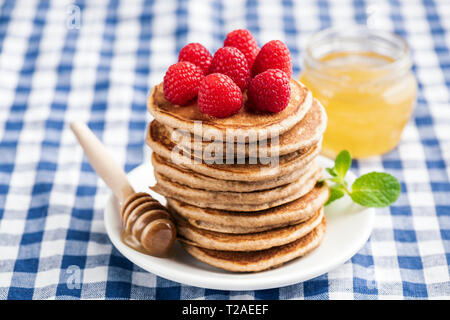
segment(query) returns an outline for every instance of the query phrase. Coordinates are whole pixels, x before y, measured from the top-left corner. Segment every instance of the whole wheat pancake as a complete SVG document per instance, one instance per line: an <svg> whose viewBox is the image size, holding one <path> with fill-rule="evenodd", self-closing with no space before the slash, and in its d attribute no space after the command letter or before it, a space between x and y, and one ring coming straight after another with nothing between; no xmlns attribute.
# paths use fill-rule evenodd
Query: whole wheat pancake
<svg viewBox="0 0 450 320"><path fill-rule="evenodd" d="M325 184L317 184L309 193L291 202L265 210L253 212L233 211L229 211L206 208L200 208L168 197L167 201L170 212L175 212L186 219L192 225L198 228L225 233L236 233L257 232L299 223L308 219L324 205L329 196L329 187Z"/></svg>
<svg viewBox="0 0 450 320"><path fill-rule="evenodd" d="M152 153L152 163L155 171L171 179L172 181L189 186L193 188L220 191L249 192L254 191L270 189L296 181L309 169L314 162L311 162L305 165L305 167L283 176L276 177L275 179L258 181L238 181L215 179L182 167L176 165L168 159L160 157L156 153Z"/></svg>
<svg viewBox="0 0 450 320"><path fill-rule="evenodd" d="M234 272L256 272L273 268L278 267L285 263L298 257L303 256L319 246L324 237L326 229L327 223L324 217L321 223L314 229L303 237L290 243L280 246L257 251L226 251L201 248L190 244L182 243L187 252L197 259L212 266Z"/></svg>
<svg viewBox="0 0 450 320"><path fill-rule="evenodd" d="M313 189L318 179L321 178L322 172L321 167L317 166L293 183L271 189L251 192L222 192L191 188L187 186L176 183L156 172L155 173L157 184L150 189L165 196L172 198L203 208L211 208L236 211L236 210L251 211L263 210L292 201L304 195Z"/></svg>
<svg viewBox="0 0 450 320"><path fill-rule="evenodd" d="M163 89L162 83L154 87L148 98L147 107L149 111L157 121L167 126L174 128L178 128L188 132L194 133L194 121L201 121L204 134L208 136L224 137L226 133L235 137L246 137L250 131L263 135L282 134L290 129L301 120L312 105L312 94L306 87L292 78L290 82L291 88L291 97L288 106L282 111L278 113L258 112L244 106L238 113L230 117L221 119L209 116L200 112L196 101L189 105L185 106L174 105L165 99ZM244 93L244 104L245 106L246 95Z"/></svg>
<svg viewBox="0 0 450 320"><path fill-rule="evenodd" d="M269 157L272 152L272 148L275 154L282 155L309 148L316 144L321 140L327 124L327 117L324 109L318 100L314 99L312 106L303 119L299 122L291 129L279 136L278 141L269 139L264 141L256 141L250 144L244 144L234 143L234 145L228 148L226 142L205 139L200 136L195 136L191 133L167 127L168 132L183 149L190 153L197 151L201 152L203 158L208 159L224 158L226 156L232 156L238 158L261 155Z"/></svg>
<svg viewBox="0 0 450 320"><path fill-rule="evenodd" d="M277 162L262 164L261 163L253 164L246 163L240 164L235 161L231 164L206 163L199 160L195 160L191 155L185 155L181 150L177 150L177 145L170 139L170 135L166 127L155 121L151 121L147 136L146 141L153 151L161 157L169 159L176 164L184 167L201 174L218 179L226 180L249 181L257 181L274 179L280 176L284 176L297 170L301 170L319 154L321 147L321 141L317 144L308 149L294 152L279 157Z"/></svg>
<svg viewBox="0 0 450 320"><path fill-rule="evenodd" d="M271 202L298 192L298 190L304 188L312 183L312 185L307 192L309 192L314 186L316 182L321 175L322 169L318 164L313 163L312 167L307 171L300 178L293 182L285 185L270 189L248 192L213 191L209 190L192 188L192 186L180 184L157 172L154 173L157 183L152 189L156 191L161 188L167 190L170 194L172 198L191 198L204 203L229 202L243 204L259 204L267 202Z"/></svg>
<svg viewBox="0 0 450 320"><path fill-rule="evenodd" d="M179 216L173 215L177 228L177 233L180 237L180 241L203 248L218 250L233 251L253 251L267 249L272 247L279 246L292 242L306 235L319 225L323 218L323 208L321 208L309 219L299 224L278 228L256 233L232 234L209 231L197 228L189 224L186 220Z"/></svg>

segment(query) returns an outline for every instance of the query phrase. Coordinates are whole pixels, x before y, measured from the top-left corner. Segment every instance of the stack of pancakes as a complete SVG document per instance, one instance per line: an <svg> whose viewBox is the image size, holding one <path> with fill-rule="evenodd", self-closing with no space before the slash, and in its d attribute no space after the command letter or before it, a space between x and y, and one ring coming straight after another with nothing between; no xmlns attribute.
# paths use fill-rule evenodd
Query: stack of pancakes
<svg viewBox="0 0 450 320"><path fill-rule="evenodd" d="M291 80L291 98L288 106L283 111L274 114L257 112L245 107L238 114L222 119L212 118L200 112L195 102L186 106L173 105L165 99L162 84L155 86L148 98L148 109L155 119L148 126L147 144L153 149L152 160L157 184L151 188L166 197L169 209L176 224L179 240L191 255L203 262L227 270L239 272L254 272L276 267L286 262L309 252L318 246L324 237L326 226L323 207L329 196L328 187L320 181L322 170L314 160L320 151L322 138L326 125L326 115L324 109L307 88L295 80Z"/></svg>

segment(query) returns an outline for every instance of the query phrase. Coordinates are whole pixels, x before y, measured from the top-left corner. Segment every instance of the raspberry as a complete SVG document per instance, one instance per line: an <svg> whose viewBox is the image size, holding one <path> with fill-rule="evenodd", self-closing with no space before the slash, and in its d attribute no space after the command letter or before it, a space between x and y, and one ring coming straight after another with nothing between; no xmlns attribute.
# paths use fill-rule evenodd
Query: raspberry
<svg viewBox="0 0 450 320"><path fill-rule="evenodd" d="M243 53L247 60L249 68L251 69L258 53L260 49L255 39L252 34L248 30L244 29L238 29L228 33L226 38L224 42L224 46L229 46L234 47L238 49Z"/></svg>
<svg viewBox="0 0 450 320"><path fill-rule="evenodd" d="M292 64L289 50L286 45L282 42L278 40L272 40L265 44L261 49L257 56L252 68L252 73L253 77L269 69L279 69L285 72L290 79L292 72Z"/></svg>
<svg viewBox="0 0 450 320"><path fill-rule="evenodd" d="M207 74L212 60L212 56L209 52L204 46L199 43L190 43L185 46L180 50L178 58L178 62L185 61L190 62L194 64L199 67L203 71L205 75Z"/></svg>
<svg viewBox="0 0 450 320"><path fill-rule="evenodd" d="M209 73L221 73L226 75L230 77L239 87L242 91L246 89L251 79L251 72L248 66L247 61L244 55L237 48L231 47L223 47L218 50L214 55L209 71Z"/></svg>
<svg viewBox="0 0 450 320"><path fill-rule="evenodd" d="M201 112L219 118L224 118L236 113L241 109L243 102L243 97L240 88L235 84L231 78L226 75L218 73L214 73L205 77L201 83L198 95L198 105Z"/></svg>
<svg viewBox="0 0 450 320"><path fill-rule="evenodd" d="M290 85L290 79L285 72L278 69L269 69L259 74L251 81L247 93L249 106L254 109L273 112L279 112L285 109L289 103L291 90Z"/></svg>
<svg viewBox="0 0 450 320"><path fill-rule="evenodd" d="M202 71L200 68L189 62L178 62L178 63L171 65L164 76L164 97L173 104L184 105L197 96L200 83L204 76Z"/></svg>

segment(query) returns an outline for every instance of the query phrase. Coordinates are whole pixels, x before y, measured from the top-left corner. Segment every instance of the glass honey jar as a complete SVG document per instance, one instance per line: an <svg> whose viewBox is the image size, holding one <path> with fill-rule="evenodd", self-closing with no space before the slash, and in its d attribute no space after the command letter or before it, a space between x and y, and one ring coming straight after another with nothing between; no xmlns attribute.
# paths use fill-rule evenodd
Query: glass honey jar
<svg viewBox="0 0 450 320"><path fill-rule="evenodd" d="M411 70L411 60L408 46L402 38L392 33L374 30L361 26L344 29L326 29L315 34L307 45L300 81L307 86L326 109L328 117L328 123L323 142L323 152L326 156L333 157L343 149L348 149L354 158L361 158L384 154L397 146L403 129L412 114L416 100L417 82Z"/></svg>

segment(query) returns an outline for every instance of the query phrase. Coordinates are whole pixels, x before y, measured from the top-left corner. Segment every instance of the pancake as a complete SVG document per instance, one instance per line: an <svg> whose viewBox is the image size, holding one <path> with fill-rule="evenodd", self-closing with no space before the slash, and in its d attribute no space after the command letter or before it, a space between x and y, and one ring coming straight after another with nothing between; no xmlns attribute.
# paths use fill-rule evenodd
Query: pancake
<svg viewBox="0 0 450 320"><path fill-rule="evenodd" d="M319 225L323 218L323 208L320 208L311 218L298 224L269 230L256 233L232 234L209 231L197 228L189 224L186 220L179 216L173 215L177 228L177 232L181 240L198 247L217 250L234 251L253 251L267 249L272 247L279 246L292 242L306 235Z"/></svg>
<svg viewBox="0 0 450 320"><path fill-rule="evenodd" d="M318 100L314 99L312 106L303 119L299 122L290 130L279 136L279 140L272 144L271 138L263 142L255 142L251 144L240 144L236 143L228 150L225 142L205 139L201 137L194 139L194 135L186 132L169 127L167 127L168 132L183 149L190 153L194 151L201 152L203 158L208 159L225 158L225 156L232 156L237 158L262 155L269 157L273 149L278 155L282 155L309 148L317 144L321 140L327 124L327 117L324 109Z"/></svg>
<svg viewBox="0 0 450 320"><path fill-rule="evenodd" d="M183 242L181 243L187 252L197 259L203 262L221 269L236 272L256 272L278 267L285 263L298 257L303 256L319 246L325 235L327 223L324 217L321 223L313 230L303 237L290 243L280 246L262 250L254 251L231 251L215 250L202 248Z"/></svg>
<svg viewBox="0 0 450 320"><path fill-rule="evenodd" d="M161 157L169 159L176 164L180 165L193 171L213 178L225 180L250 181L255 181L270 180L293 172L297 170L301 170L319 154L321 147L321 141L317 144L306 150L298 151L285 155L279 157L276 162L264 164L259 163L255 164L244 163L222 164L210 163L210 164L196 160L191 155L185 155L175 148L178 146L171 140L167 128L155 120L150 123L146 141L152 150Z"/></svg>
<svg viewBox="0 0 450 320"><path fill-rule="evenodd" d="M188 185L193 188L200 189L204 189L216 191L224 191L247 192L270 189L296 181L310 168L313 162L306 164L305 167L283 176L276 177L275 179L258 181L238 181L215 179L174 164L169 159L163 158L154 153L152 155L152 163L154 170L164 176L169 177L173 181L181 184Z"/></svg>
<svg viewBox="0 0 450 320"><path fill-rule="evenodd" d="M316 183L322 177L322 172L321 167L317 166L293 183L267 190L248 192L222 192L191 188L187 186L176 183L156 172L155 173L157 184L150 189L167 197L176 199L203 208L211 208L235 211L255 211L262 210L277 206L297 199L306 194L313 189Z"/></svg>
<svg viewBox="0 0 450 320"><path fill-rule="evenodd" d="M200 112L196 101L186 106L174 105L165 99L163 89L163 84L156 85L150 94L147 101L147 107L149 111L157 121L167 126L177 128L194 134L194 124L197 120L202 122L202 128L205 136L215 136L218 138L225 137L226 132L234 137L247 137L250 132L256 133L258 135L268 135L281 134L289 130L303 118L312 105L312 95L309 89L299 82L293 79L290 82L291 88L291 97L288 106L282 111L278 113L258 112L246 107L244 102L244 106L237 114L222 119L209 116ZM246 100L246 94L244 94L244 100Z"/></svg>
<svg viewBox="0 0 450 320"><path fill-rule="evenodd" d="M317 184L309 193L291 202L265 210L253 212L233 211L228 211L206 208L200 208L168 197L167 201L168 207L171 213L175 212L187 220L192 225L198 228L213 231L225 233L234 233L257 232L299 223L308 219L324 205L329 196L329 187L325 184Z"/></svg>
<svg viewBox="0 0 450 320"><path fill-rule="evenodd" d="M313 188L318 178L321 177L322 168L314 162L310 169L303 174L300 178L293 182L285 185L270 189L248 192L213 191L205 189L199 189L193 188L189 185L180 184L172 180L172 179L157 172L154 173L157 183L153 189L155 191L161 188L165 189L170 192L172 198L184 197L185 198L192 198L198 201L207 202L226 202L252 204L258 204L273 201L281 197L285 197L297 192L298 189L308 185L310 181L313 181Z"/></svg>

